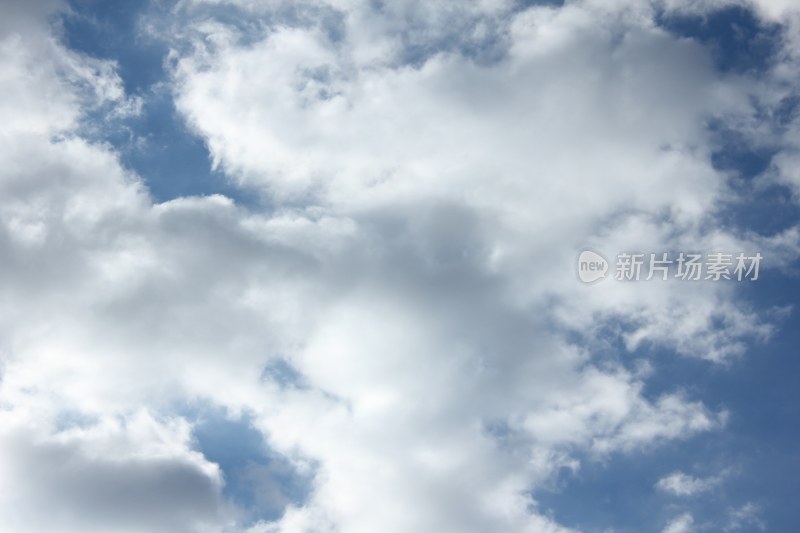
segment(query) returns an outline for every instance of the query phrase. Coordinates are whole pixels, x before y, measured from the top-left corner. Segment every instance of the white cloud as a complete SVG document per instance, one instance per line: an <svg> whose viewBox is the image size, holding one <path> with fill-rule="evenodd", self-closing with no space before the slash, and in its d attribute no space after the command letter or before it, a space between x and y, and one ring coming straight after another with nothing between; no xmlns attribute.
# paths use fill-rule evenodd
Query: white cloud
<svg viewBox="0 0 800 533"><path fill-rule="evenodd" d="M766 531L766 525L761 518L761 510L760 506L752 502L748 502L738 508L729 510L729 518L728 523L723 530L727 531L732 531L751 530Z"/></svg>
<svg viewBox="0 0 800 533"><path fill-rule="evenodd" d="M662 533L689 533L694 530L694 520L691 514L687 513L677 517L670 521L662 531Z"/></svg>
<svg viewBox="0 0 800 533"><path fill-rule="evenodd" d="M13 410L0 413L0 471L3 475L0 484L0 529L19 533L47 531L81 532L134 531L173 532L218 531L234 518L220 494L222 481L218 468L190 449L190 427L181 420L158 422L146 413L138 413L125 420L105 418L92 425L55 431L40 419L32 429L32 412Z"/></svg>
<svg viewBox="0 0 800 533"><path fill-rule="evenodd" d="M645 7L628 16L589 2L556 9L541 7L505 17L509 41L507 58L484 66L458 53L440 52L418 68L360 58L362 26L346 26L348 39L332 42L323 27L277 28L252 44L238 45L229 28L205 27L206 39L194 43L202 51L177 59L178 106L209 143L215 161L245 184L298 205L322 205L327 211L360 219L401 205L412 218L419 206L436 202L457 205L470 212L486 233L485 266L508 282L526 306L548 292L556 294L570 325L594 320L596 312L635 319L635 328L628 337L632 348L647 340L673 345L684 353L720 361L743 350L742 336L766 337L770 330L748 310L724 304L729 289L712 286L657 287L599 288L591 294L574 284L572 276L547 273L542 264L568 264L583 244L613 250L729 246L749 249L749 243L732 235L707 233L708 218L727 195L725 176L712 170L705 124L709 118L749 113L748 86L736 77L723 78L712 70L710 56L699 44L673 38L635 17L649 15ZM357 4L345 19L349 23L364 16L390 16ZM720 321L732 326L721 331L712 325Z"/></svg>
<svg viewBox="0 0 800 533"><path fill-rule="evenodd" d="M691 476L682 472L673 472L673 473L661 479L657 482L656 487L661 490L677 496L691 496L712 490L722 482L724 476L717 476L702 478Z"/></svg>

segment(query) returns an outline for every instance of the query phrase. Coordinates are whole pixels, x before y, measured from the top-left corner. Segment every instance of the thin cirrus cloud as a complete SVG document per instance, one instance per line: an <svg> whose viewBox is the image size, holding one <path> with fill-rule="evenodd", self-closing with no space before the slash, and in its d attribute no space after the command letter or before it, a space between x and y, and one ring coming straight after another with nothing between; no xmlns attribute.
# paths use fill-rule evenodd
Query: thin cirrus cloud
<svg viewBox="0 0 800 533"><path fill-rule="evenodd" d="M614 527L561 516L540 503L540 494L568 475L579 480L584 465L657 454L727 431L736 412L677 382L653 393L652 346L715 372L739 362L751 344L773 339L788 310L747 300L733 284L648 283L580 285L571 269L578 250L760 250L775 260L764 267L783 273L797 255L797 233L791 224L776 233L740 230L719 222L739 190L713 160L717 139L707 125L725 123L750 139L781 145L764 183L794 183L785 162L792 154L796 125L769 132L758 123L766 108L784 103L785 81L797 74L789 46L765 75L720 70L708 45L667 31L657 19L689 9L679 2L571 2L561 6L490 2L461 3L271 2L193 2L150 5L136 20L138 36L164 46L163 80L180 119L207 145L211 164L234 187L260 200L246 206L226 196L182 194L155 200L146 183L171 178L124 166L120 146L96 140L121 120L135 120L152 94L127 91L117 61L70 49L52 16L74 16L79 7L44 1L16 5L1 33L0 113L6 132L0 139L0 267L2 387L0 391L0 529L11 531L363 532L456 531L562 532ZM220 434L213 454L196 412L207 406L259 435L264 454L234 471ZM712 482L677 473L659 480L657 487L675 494L701 494ZM644 527L678 533L700 522L694 511L671 520L662 513ZM754 510L731 500L732 513L702 518L724 525L756 520ZM763 5L753 12L773 23L792 24L796 13Z"/></svg>
<svg viewBox="0 0 800 533"><path fill-rule="evenodd" d="M716 476L704 478L700 478L689 475L682 472L675 472L657 481L656 487L661 490L679 496L690 496L702 493L711 490L720 484L723 480L723 476Z"/></svg>

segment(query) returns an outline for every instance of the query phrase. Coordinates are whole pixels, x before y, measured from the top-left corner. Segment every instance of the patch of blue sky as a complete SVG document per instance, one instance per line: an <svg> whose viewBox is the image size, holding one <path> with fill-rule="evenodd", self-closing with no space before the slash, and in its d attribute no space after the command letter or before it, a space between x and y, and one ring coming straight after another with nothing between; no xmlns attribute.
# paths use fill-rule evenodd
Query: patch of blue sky
<svg viewBox="0 0 800 533"><path fill-rule="evenodd" d="M753 146L742 132L730 127L720 120L715 120L710 122L708 126L716 145L715 149L711 156L711 162L715 169L732 173L745 179L752 179L768 169L771 160L778 150L777 146Z"/></svg>
<svg viewBox="0 0 800 533"><path fill-rule="evenodd" d="M689 14L661 13L655 22L671 33L681 37L696 39L709 47L716 66L722 71L746 72L751 71L762 72L768 69L776 59L776 53L780 48L780 43L785 28L777 24L766 24L749 8L742 6L727 6L703 15Z"/></svg>
<svg viewBox="0 0 800 533"><path fill-rule="evenodd" d="M605 341L594 345L600 356L633 369L637 361L647 360L653 370L645 382L644 397L652 401L664 394L682 392L690 399L700 401L713 410L727 409L729 418L724 428L696 435L688 439L661 443L640 452L614 455L601 460L583 455L581 469L575 474L565 470L552 488L534 494L542 509L551 512L559 522L588 533L612 530L619 533L660 530L674 515L691 512L697 523L717 524L712 530L720 530L727 522L730 510L752 502L761 507L761 518L770 532L792 533L800 521L800 509L796 504L796 495L800 493L800 479L787 473L800 471L800 451L796 443L800 441L800 407L796 399L800 384L800 360L797 356L797 347L800 343L800 318L796 311L776 323L775 336L765 342L750 342L746 354L723 366L696 358L676 355L673 351L645 345L630 354L619 341L624 325L609 325ZM800 301L800 275L767 270L758 281L736 285L744 301L765 312ZM727 472L721 482L709 492L689 497L676 497L657 490L655 485L659 479L677 470L699 477L712 477Z"/></svg>
<svg viewBox="0 0 800 533"><path fill-rule="evenodd" d="M289 461L269 449L260 432L253 427L251 417L245 414L235 418L222 409L207 407L198 412L193 434L199 451L210 461L219 465L225 480L223 494L246 512L245 521L251 524L260 520L268 521L279 519L288 504L302 505L310 490L310 474L300 474Z"/></svg>
<svg viewBox="0 0 800 533"><path fill-rule="evenodd" d="M282 388L307 388L308 384L303 376L291 363L284 359L277 359L270 362L262 371L261 378L263 382L271 382L276 384Z"/></svg>
<svg viewBox="0 0 800 533"><path fill-rule="evenodd" d="M663 450L657 462L650 457L636 456L614 456L602 462L584 458L579 471L575 473L568 469L563 469L552 489L538 491L532 495L538 503L540 511L550 514L560 523L586 533L599 533L607 531L622 533L648 531L659 531L665 520L663 502L655 492L654 485L661 473L660 467L667 462Z"/></svg>
<svg viewBox="0 0 800 533"><path fill-rule="evenodd" d="M761 21L753 11L742 6L724 7L705 15L660 15L656 21L665 29L676 36L697 40L710 50L716 66L723 73L746 73L759 75L774 66L781 58L780 52L786 28L780 25ZM775 206L786 214L785 223L797 222L797 212L789 212L785 198L789 193L788 189L759 186L757 190L751 182L770 168L771 160L781 147L766 141L756 145L747 132L739 131L736 125L726 123L725 117L713 117L708 124L709 134L715 146L711 162L716 169L730 174L738 191L755 200L752 205L742 206L751 213L744 213L753 226L757 226L756 219L768 211L760 207L764 204ZM756 119L778 133L799 116L800 91L789 91L777 105L770 108L754 99L753 104ZM775 229L774 219L769 225L765 230ZM752 198L762 193L762 198Z"/></svg>
<svg viewBox="0 0 800 533"><path fill-rule="evenodd" d="M140 34L138 23L143 12L150 7L150 3L142 0L127 2L107 2L96 0L71 0L69 3L70 11L64 14L58 22L62 26L64 43L70 48L88 55L117 61L121 78L128 93L139 94L148 91L151 86L165 78L162 65L165 49L163 44Z"/></svg>
<svg viewBox="0 0 800 533"><path fill-rule="evenodd" d="M712 117L708 123L708 133L714 147L710 162L716 170L727 173L737 198L721 206L718 221L724 228L739 232L750 231L764 235L774 234L797 224L800 219L800 209L792 199L792 191L782 184L760 179L770 172L773 158L782 147L770 139L755 141L750 132L739 130L739 125L726 122L726 117ZM742 6L725 7L704 15L660 15L657 21L663 28L675 35L700 42L710 50L716 66L721 73L744 73L760 75L766 72L780 60L780 52L786 28L779 24L762 22L752 10ZM770 106L753 98L754 118L778 135L792 122L800 118L800 91L787 89L786 95L775 105Z"/></svg>
<svg viewBox="0 0 800 533"><path fill-rule="evenodd" d="M90 112L86 118L88 136L96 141L108 142L116 149L123 164L138 174L145 182L155 200L161 202L184 196L222 194L245 206L258 205L261 200L255 192L236 187L222 172L212 169L209 151L203 140L191 132L175 108L164 61L168 50L167 43L143 34L139 25L142 16L146 13L152 17L155 10L166 10L168 5L155 2L105 2L97 0L72 0L69 11L59 21L63 41L70 49L93 57L115 61L127 95L142 98L141 112L135 116L117 117L104 108Z"/></svg>
<svg viewBox="0 0 800 533"><path fill-rule="evenodd" d="M778 146L753 146L740 132L721 127L712 129L712 135L716 138L718 147L713 153L711 162L715 169L728 174L730 186L736 194L723 204L718 214L718 222L723 228L738 232L750 231L763 235L773 235L796 225L800 220L800 207L794 199L792 189L786 184L763 178L768 176L771 171L773 157L778 153Z"/></svg>
<svg viewBox="0 0 800 533"><path fill-rule="evenodd" d="M734 188L740 197L731 199L717 217L717 225L723 228L740 233L747 231L762 235L774 235L795 226L800 219L800 207L792 198L792 193L789 188L781 184L769 184L763 187L749 183L738 182L734 184Z"/></svg>
<svg viewBox="0 0 800 533"><path fill-rule="evenodd" d="M772 159L780 149L778 145L766 143L755 144L746 132L738 131L736 125L726 123L723 116L709 120L708 131L714 145L711 162L715 169L730 174L732 187L744 201L736 201L724 206L719 218L725 228L754 231L761 234L775 233L796 224L800 218L800 211L792 200L790 190L782 185L757 182L756 178L769 171ZM693 39L708 47L720 73L742 73L759 74L765 72L779 61L781 45L786 29L778 24L762 22L752 10L742 6L723 7L705 15L675 14L661 14L656 21L667 31L683 38ZM773 109L768 109L761 103L753 101L757 119L777 131L783 128L798 115L798 95L790 93Z"/></svg>

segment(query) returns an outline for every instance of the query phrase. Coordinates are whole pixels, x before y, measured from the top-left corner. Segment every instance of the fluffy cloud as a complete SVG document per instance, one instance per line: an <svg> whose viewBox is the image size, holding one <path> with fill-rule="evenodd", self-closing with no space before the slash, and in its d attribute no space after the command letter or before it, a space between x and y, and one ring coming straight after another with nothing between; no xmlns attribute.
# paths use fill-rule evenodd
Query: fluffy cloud
<svg viewBox="0 0 800 533"><path fill-rule="evenodd" d="M547 272L547 265L567 265L582 245L619 251L725 247L753 250L753 244L740 236L708 232L709 218L728 194L725 175L712 169L706 121L749 113L749 86L737 77L722 77L712 69L710 54L697 43L676 39L641 20L647 8L624 14L589 2L557 9L542 7L503 17L508 42L502 60L483 65L451 42L448 48L431 35L433 52L421 66L362 58L363 32L357 22L364 17L390 17L393 12L360 6L347 13L345 37L333 41L325 27L277 27L262 39L242 46L237 28L201 27L209 33L195 43L196 53L176 60L177 104L208 142L215 162L241 182L283 201L360 219L403 209L408 218L424 218L427 204L456 205L479 225L482 250L473 255L490 273L501 276L525 306L540 301L543 293L552 293L570 326L588 327L597 312L636 320L628 337L633 347L648 339L675 345L681 352L717 360L742 351L741 335L768 336L769 330L748 310L724 305L727 289L712 286L694 287L601 288L588 295L569 275ZM410 45L398 37L392 49ZM718 332L715 322L733 326Z"/></svg>
<svg viewBox="0 0 800 533"><path fill-rule="evenodd" d="M731 284L578 284L571 269L582 245L604 250L792 248L792 238L768 240L711 229L722 200L730 197L725 175L714 169L706 123L749 113L751 80L717 73L705 48L655 27L647 4L588 2L520 10L509 3L393 3L393 7L342 1L288 10L282 2L237 5L261 24L225 24L199 1L178 4L170 68L178 107L194 130L206 139L214 161L238 186L258 191L268 208L249 210L222 196L186 197L155 204L138 177L123 169L113 149L79 136L87 111L131 107L112 64L65 51L35 15L29 32L5 30L0 45L0 114L6 126L0 141L0 272L0 352L3 364L0 429L3 525L14 531L245 531L255 532L568 531L536 504L535 490L562 467L578 470L581 456L597 459L724 427L727 411L711 409L677 389L655 398L643 394L648 375L619 359L601 362L591 348L609 324L618 324L629 350L652 342L698 358L727 360L753 338L767 338L773 326L739 303ZM191 426L181 415L195 401L249 413L268 445L314 478L306 501L291 504L279 521L243 525L235 506L221 497L225 474L192 449ZM680 517L664 531L689 531L692 517ZM277 363L292 370L287 376L268 372ZM37 505L54 512L34 517Z"/></svg>
<svg viewBox="0 0 800 533"><path fill-rule="evenodd" d="M54 530L66 532L93 531L174 531L178 532L219 531L233 516L221 497L222 480L218 468L190 449L190 427L181 420L158 422L146 413L136 413L122 423L117 419L104 419L93 425L56 431L40 422L32 429L30 413L17 410L0 415L0 471L4 474L0 489L0 528L20 533Z"/></svg>

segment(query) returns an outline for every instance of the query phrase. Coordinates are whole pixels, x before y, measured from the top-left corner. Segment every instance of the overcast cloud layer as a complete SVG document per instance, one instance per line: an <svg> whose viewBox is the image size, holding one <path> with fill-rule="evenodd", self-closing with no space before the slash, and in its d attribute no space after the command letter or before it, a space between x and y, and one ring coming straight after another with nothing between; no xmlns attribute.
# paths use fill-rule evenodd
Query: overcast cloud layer
<svg viewBox="0 0 800 533"><path fill-rule="evenodd" d="M577 524L541 504L538 495L579 479L586 465L658 453L659 449L725 433L733 411L674 381L654 392L652 356L691 360L706 372L724 372L770 341L793 310L747 299L738 283L657 282L580 284L573 265L579 251L761 251L765 276L788 273L800 249L794 220L768 232L723 222L755 190L781 186L788 201L799 192L800 121L789 103L797 100L799 11L789 2L584 0L553 6L505 1L281 2L183 0L173 5L156 2L136 19L139 39L166 47L161 94L168 94L189 131L207 143L211 166L253 202L212 194L155 199L146 182L171 176L144 176L122 163L119 146L102 141L103 132L140 113L148 95L128 92L117 62L70 49L60 21L72 8L54 1L8 2L0 27L0 528L1 532L445 533L612 531L613 523ZM724 502L728 512L695 518L682 501L707 495L737 476L735 463L699 473L687 464L665 469L645 487L664 498L663 509L638 531L751 531L766 527L761 505L745 496ZM767 65L722 67L712 43L671 33L662 20L707 16L732 5L744 6L776 46ZM243 503L232 490L232 474L203 453L196 429L206 410L249 425L276 466L249 471L259 497ZM722 131L733 132L744 144L771 150L771 164L755 177L715 164Z"/></svg>

